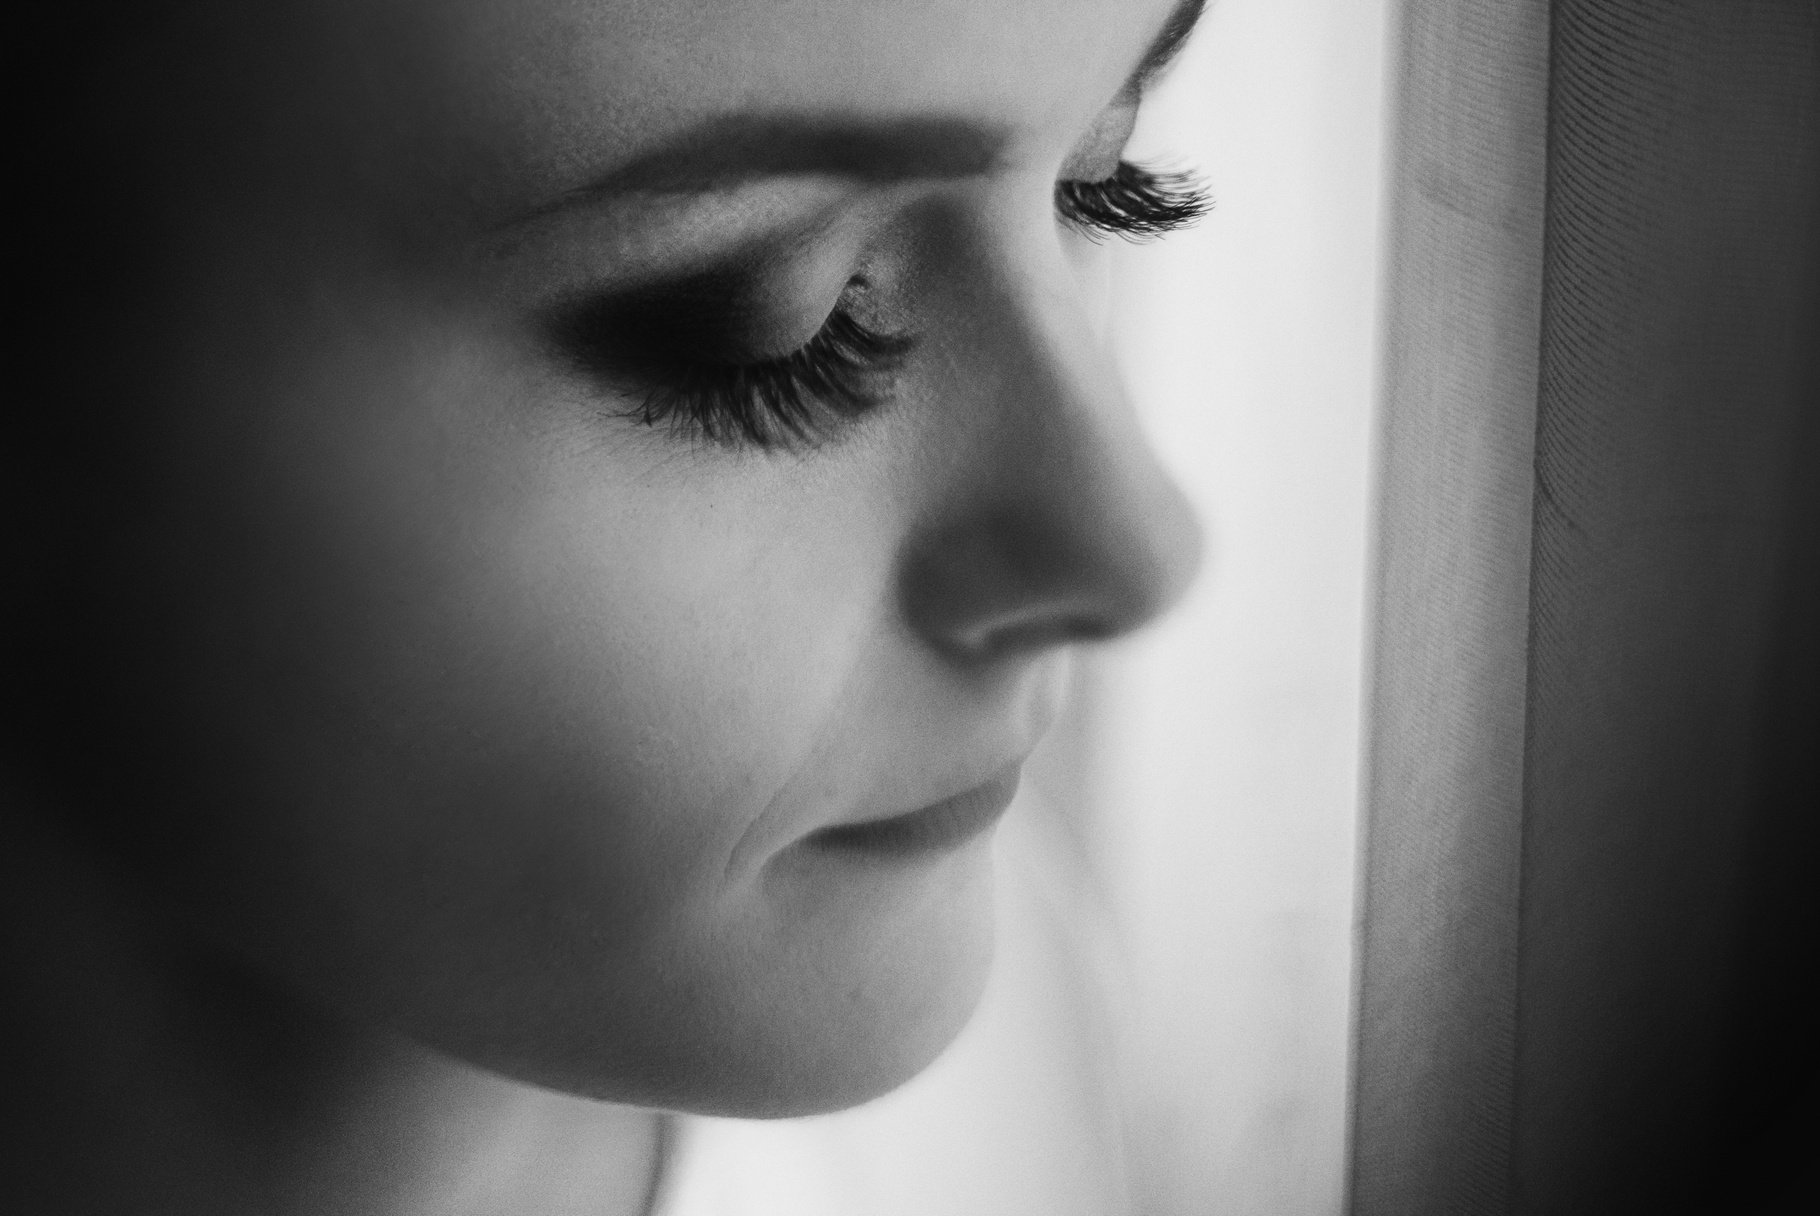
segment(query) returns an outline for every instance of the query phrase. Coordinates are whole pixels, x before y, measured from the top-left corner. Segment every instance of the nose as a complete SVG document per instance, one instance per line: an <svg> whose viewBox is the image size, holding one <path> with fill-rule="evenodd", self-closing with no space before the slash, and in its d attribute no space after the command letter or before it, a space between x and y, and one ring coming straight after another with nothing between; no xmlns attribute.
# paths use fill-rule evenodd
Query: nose
<svg viewBox="0 0 1820 1216"><path fill-rule="evenodd" d="M1006 287L982 316L968 317L948 365L953 378L944 388L949 460L940 480L940 501L908 548L901 569L901 599L911 626L933 646L955 658L976 661L1123 635L1157 616L1182 595L1199 566L1201 530L1186 497L1156 461L1079 298L1065 290Z"/></svg>

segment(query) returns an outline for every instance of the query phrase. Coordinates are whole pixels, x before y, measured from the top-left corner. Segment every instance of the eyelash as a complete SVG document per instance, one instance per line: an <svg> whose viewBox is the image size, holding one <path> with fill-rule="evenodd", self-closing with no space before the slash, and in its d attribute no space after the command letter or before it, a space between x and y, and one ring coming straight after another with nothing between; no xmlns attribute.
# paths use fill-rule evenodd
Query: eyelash
<svg viewBox="0 0 1820 1216"><path fill-rule="evenodd" d="M815 443L828 425L822 411L832 412L837 420L855 417L879 405L887 394L882 380L901 363L915 343L910 335L882 333L857 319L844 303L838 304L815 336L792 354L749 364L702 364L678 369L667 384L651 390L632 415L648 426L668 425L672 430L730 447L748 444L764 451Z"/></svg>
<svg viewBox="0 0 1820 1216"><path fill-rule="evenodd" d="M1054 186L1055 208L1064 223L1094 240L1112 234L1136 241L1152 240L1192 224L1211 211L1212 202L1203 184L1193 174L1152 170L1122 159L1112 175L1099 181L1061 181Z"/></svg>
<svg viewBox="0 0 1820 1216"><path fill-rule="evenodd" d="M647 426L667 425L672 431L727 447L751 446L764 451L815 444L831 426L873 410L888 397L886 378L901 365L916 341L909 335L882 332L857 319L842 300L810 342L790 354L749 364L688 364L665 373L667 382L651 389L630 415ZM1100 181L1060 181L1054 188L1054 207L1061 222L1094 241L1113 234L1134 241L1152 240L1196 222L1212 208L1205 189L1192 174L1155 171L1121 160L1112 176Z"/></svg>

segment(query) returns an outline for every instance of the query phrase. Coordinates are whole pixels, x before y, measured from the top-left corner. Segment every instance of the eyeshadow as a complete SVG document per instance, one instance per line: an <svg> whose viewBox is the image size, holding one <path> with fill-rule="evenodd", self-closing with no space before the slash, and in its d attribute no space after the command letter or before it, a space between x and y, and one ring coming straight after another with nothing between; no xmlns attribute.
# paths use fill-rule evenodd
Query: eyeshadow
<svg viewBox="0 0 1820 1216"><path fill-rule="evenodd" d="M672 281L594 296L555 309L546 328L559 347L594 372L706 364L745 364L796 348L818 328L832 300L804 309L802 300L785 298L789 285L778 285L776 276L744 267L719 268Z"/></svg>

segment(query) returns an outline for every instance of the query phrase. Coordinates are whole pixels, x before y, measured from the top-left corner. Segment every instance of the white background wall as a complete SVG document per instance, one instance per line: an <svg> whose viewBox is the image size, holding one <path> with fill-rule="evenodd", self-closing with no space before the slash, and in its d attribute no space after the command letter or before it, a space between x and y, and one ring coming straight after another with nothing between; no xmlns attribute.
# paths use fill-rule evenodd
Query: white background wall
<svg viewBox="0 0 1820 1216"><path fill-rule="evenodd" d="M1151 104L1133 151L1199 169L1212 184L1217 208L1195 231L1122 257L1115 293L1115 334L1130 384L1165 461L1190 492L1208 529L1208 564L1192 596L1166 624L1119 651L1089 683L1097 725L1090 796L1114 897L1134 955L1140 1172L1147 1216L1201 1213L1278 1216L1339 1213L1343 1195L1359 764L1385 96L1386 0L1217 0L1190 49Z"/></svg>

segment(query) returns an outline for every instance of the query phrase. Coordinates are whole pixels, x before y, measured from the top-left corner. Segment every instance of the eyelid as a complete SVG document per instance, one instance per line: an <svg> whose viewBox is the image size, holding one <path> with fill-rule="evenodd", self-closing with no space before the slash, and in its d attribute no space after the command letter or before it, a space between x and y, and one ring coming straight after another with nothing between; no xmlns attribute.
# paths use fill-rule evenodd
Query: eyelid
<svg viewBox="0 0 1820 1216"><path fill-rule="evenodd" d="M783 267L816 249L853 248L869 217L862 197L849 188L825 189L826 183L771 181L726 195L583 209L555 213L527 228L480 237L469 262L491 297L511 307L540 311L606 288L624 293L663 288L694 276L744 271L753 277Z"/></svg>
<svg viewBox="0 0 1820 1216"><path fill-rule="evenodd" d="M1139 111L1139 102L1135 96L1118 98L1100 114L1095 123L1077 142L1058 172L1058 180L1094 182L1108 179L1116 173L1121 157L1133 134Z"/></svg>
<svg viewBox="0 0 1820 1216"><path fill-rule="evenodd" d="M792 246L788 251L748 261L735 261L628 288L597 290L547 309L548 328L567 349L590 349L600 361L627 368L706 364L735 365L755 363L795 352L814 337L849 287L857 254L854 242L838 239Z"/></svg>
<svg viewBox="0 0 1820 1216"><path fill-rule="evenodd" d="M811 337L784 355L743 362L721 363L685 358L644 364L620 355L624 345L611 335L587 331L584 314L569 330L554 334L559 349L615 395L632 399L617 413L651 427L663 425L682 436L703 439L721 447L786 450L817 446L840 426L874 410L892 396L893 376L917 342L913 333L880 327L859 318L870 286L857 274Z"/></svg>

